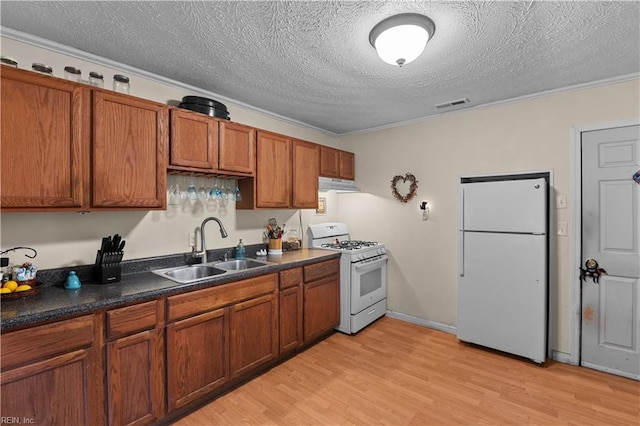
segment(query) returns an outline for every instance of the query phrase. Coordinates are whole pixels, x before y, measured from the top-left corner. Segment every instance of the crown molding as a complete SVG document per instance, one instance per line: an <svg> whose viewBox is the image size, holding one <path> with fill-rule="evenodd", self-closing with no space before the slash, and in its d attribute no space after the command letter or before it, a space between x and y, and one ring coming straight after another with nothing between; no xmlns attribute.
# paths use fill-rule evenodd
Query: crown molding
<svg viewBox="0 0 640 426"><path fill-rule="evenodd" d="M246 103L229 98L219 94L156 74L125 64L62 44L33 35L9 28L0 25L0 36L74 58L114 69L155 82L181 89L198 96L213 98L224 103L262 114L276 120L316 131L337 138L338 134L262 109Z"/></svg>

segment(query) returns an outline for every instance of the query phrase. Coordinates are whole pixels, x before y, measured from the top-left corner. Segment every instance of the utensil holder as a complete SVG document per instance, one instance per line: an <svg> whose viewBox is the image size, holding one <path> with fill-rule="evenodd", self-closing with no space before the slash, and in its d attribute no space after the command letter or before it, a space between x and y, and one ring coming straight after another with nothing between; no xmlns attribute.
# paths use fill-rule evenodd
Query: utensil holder
<svg viewBox="0 0 640 426"><path fill-rule="evenodd" d="M282 254L282 240L281 238L279 239L269 239L268 244L268 253L271 254Z"/></svg>

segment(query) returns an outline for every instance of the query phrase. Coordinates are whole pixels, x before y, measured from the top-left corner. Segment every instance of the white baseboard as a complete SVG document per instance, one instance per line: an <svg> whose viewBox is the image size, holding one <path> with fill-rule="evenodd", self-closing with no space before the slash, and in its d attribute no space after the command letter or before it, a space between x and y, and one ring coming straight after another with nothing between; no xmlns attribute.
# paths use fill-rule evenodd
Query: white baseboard
<svg viewBox="0 0 640 426"><path fill-rule="evenodd" d="M448 325L436 322L423 319L405 314L393 311L387 310L386 313L387 316L429 328L445 332L451 334L456 334L456 326Z"/></svg>
<svg viewBox="0 0 640 426"><path fill-rule="evenodd" d="M386 315L390 317L429 328L445 332L451 334L457 334L457 329L454 325L449 325L427 320L398 312L387 310ZM558 351L552 350L551 353L552 360L562 363L577 365L572 363L570 354Z"/></svg>
<svg viewBox="0 0 640 426"><path fill-rule="evenodd" d="M566 353L558 351L552 350L551 353L551 358L555 361L562 363L570 364L573 365L577 365L576 363L572 362L571 358L571 354Z"/></svg>

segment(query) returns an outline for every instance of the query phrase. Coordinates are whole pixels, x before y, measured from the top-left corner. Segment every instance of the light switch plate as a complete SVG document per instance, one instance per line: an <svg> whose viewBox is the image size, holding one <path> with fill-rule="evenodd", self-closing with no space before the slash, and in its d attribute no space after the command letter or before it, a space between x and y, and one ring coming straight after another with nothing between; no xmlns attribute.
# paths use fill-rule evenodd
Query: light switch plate
<svg viewBox="0 0 640 426"><path fill-rule="evenodd" d="M567 236L567 226L568 228L567 222L558 222L556 231L558 236Z"/></svg>
<svg viewBox="0 0 640 426"><path fill-rule="evenodd" d="M556 197L556 208L559 209L563 209L567 208L567 204L566 197L565 195L559 195L557 196Z"/></svg>

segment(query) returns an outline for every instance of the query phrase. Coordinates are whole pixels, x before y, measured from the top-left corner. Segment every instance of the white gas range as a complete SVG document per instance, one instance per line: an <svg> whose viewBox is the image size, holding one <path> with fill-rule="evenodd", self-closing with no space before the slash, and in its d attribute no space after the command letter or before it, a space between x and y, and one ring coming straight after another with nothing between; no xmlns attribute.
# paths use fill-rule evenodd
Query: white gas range
<svg viewBox="0 0 640 426"><path fill-rule="evenodd" d="M378 242L351 240L346 224L340 223L324 223L309 226L309 247L338 251L342 253L340 260L340 279L341 283L340 296L340 325L335 329L347 334L352 334L357 332L385 314L386 310L387 276L387 263L388 259L384 245Z"/></svg>

